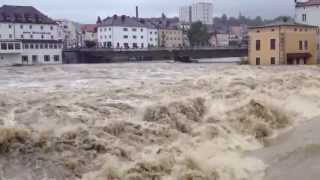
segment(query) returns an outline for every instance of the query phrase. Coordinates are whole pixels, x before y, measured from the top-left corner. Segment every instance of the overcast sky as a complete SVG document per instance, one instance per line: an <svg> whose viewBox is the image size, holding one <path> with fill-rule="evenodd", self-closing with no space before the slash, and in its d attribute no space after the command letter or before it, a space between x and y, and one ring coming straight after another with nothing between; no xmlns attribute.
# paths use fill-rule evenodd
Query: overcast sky
<svg viewBox="0 0 320 180"><path fill-rule="evenodd" d="M133 16L135 13L135 5L138 5L140 9L140 17L155 17L160 16L163 11L168 16L178 16L178 10L179 6L191 4L194 0L0 0L0 4L15 5L32 5L52 18L63 18L73 20L82 23L95 23L97 16L106 17L115 14L124 14ZM247 16L261 16L264 18L270 18L281 15L293 15L294 11L294 0L214 0L214 12L217 17L224 13L228 15L236 16L240 13Z"/></svg>

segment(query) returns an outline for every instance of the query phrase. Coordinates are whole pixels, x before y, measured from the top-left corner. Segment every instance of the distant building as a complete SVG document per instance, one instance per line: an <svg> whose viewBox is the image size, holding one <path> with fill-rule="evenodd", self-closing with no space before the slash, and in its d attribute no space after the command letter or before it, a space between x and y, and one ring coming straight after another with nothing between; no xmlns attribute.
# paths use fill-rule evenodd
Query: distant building
<svg viewBox="0 0 320 180"><path fill-rule="evenodd" d="M59 32L57 23L33 7L29 6L11 6L5 5L0 8L0 65L27 64L57 64L62 63L62 44L61 37L59 37Z"/></svg>
<svg viewBox="0 0 320 180"><path fill-rule="evenodd" d="M209 41L209 44L213 47L228 47L229 45L229 37L230 37L228 33L213 33Z"/></svg>
<svg viewBox="0 0 320 180"><path fill-rule="evenodd" d="M97 33L97 25L95 24L85 24L87 25L82 25L81 27L82 37L81 39L82 41L81 45L82 47L86 45L84 44L89 41L90 42L98 43L96 42L98 42Z"/></svg>
<svg viewBox="0 0 320 180"><path fill-rule="evenodd" d="M182 6L184 7L180 7L179 10L179 19L180 23L186 24L190 24L192 21L192 6Z"/></svg>
<svg viewBox="0 0 320 180"><path fill-rule="evenodd" d="M249 29L249 60L250 64L255 65L262 65L285 64L317 64L317 35L318 27L315 26L305 25L293 22L284 21L264 26L253 27Z"/></svg>
<svg viewBox="0 0 320 180"><path fill-rule="evenodd" d="M157 27L158 30L159 28L159 45L160 47L171 48L180 48L185 46L184 40L185 38L183 32L183 30L179 28L179 19L177 18L168 18L163 15L161 18L151 18L147 19L148 21Z"/></svg>
<svg viewBox="0 0 320 180"><path fill-rule="evenodd" d="M199 21L203 23L204 24L209 25L213 24L213 3L210 2L212 1L207 0L199 1L199 0L193 4L192 7L192 22L196 22Z"/></svg>
<svg viewBox="0 0 320 180"><path fill-rule="evenodd" d="M101 24L98 27L98 39L99 47L108 48L127 48L125 49L134 48L147 48L149 43L148 39L150 32L147 26L141 22L136 18L125 16L126 15L120 16L114 15L113 17L109 17L103 20ZM159 33L155 30L156 36Z"/></svg>
<svg viewBox="0 0 320 180"><path fill-rule="evenodd" d="M64 48L76 48L81 46L82 38L81 40L82 34L80 28L80 24L69 20L63 19L59 20L56 20L57 24L59 25L60 31L60 37L61 35L63 40L64 46Z"/></svg>

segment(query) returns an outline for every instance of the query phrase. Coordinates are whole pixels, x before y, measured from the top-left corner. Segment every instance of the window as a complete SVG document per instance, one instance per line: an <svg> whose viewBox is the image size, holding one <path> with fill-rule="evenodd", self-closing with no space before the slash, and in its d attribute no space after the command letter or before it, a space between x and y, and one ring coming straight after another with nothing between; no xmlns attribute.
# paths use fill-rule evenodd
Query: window
<svg viewBox="0 0 320 180"><path fill-rule="evenodd" d="M29 44L24 44L24 49L29 49Z"/></svg>
<svg viewBox="0 0 320 180"><path fill-rule="evenodd" d="M256 49L258 52L261 48L261 41L260 40L256 40Z"/></svg>
<svg viewBox="0 0 320 180"><path fill-rule="evenodd" d="M123 28L123 31L128 31L128 28Z"/></svg>
<svg viewBox="0 0 320 180"><path fill-rule="evenodd" d="M43 44L40 44L40 49L43 49L44 48Z"/></svg>
<svg viewBox="0 0 320 180"><path fill-rule="evenodd" d="M126 35L124 35L123 38L126 39L129 37Z"/></svg>
<svg viewBox="0 0 320 180"><path fill-rule="evenodd" d="M271 50L275 50L276 48L276 39L271 39L270 42L270 48Z"/></svg>
<svg viewBox="0 0 320 180"><path fill-rule="evenodd" d="M42 26L40 26L40 29L43 30L45 28Z"/></svg>
<svg viewBox="0 0 320 180"><path fill-rule="evenodd" d="M132 32L133 30L134 32L138 30L136 28L132 28Z"/></svg>
<svg viewBox="0 0 320 180"><path fill-rule="evenodd" d="M110 40L112 37L110 34L109 36Z"/></svg>
<svg viewBox="0 0 320 180"><path fill-rule="evenodd" d="M9 24L8 26L10 30L12 28L13 27Z"/></svg>
<svg viewBox="0 0 320 180"><path fill-rule="evenodd" d="M48 44L45 44L44 47L46 49L48 49Z"/></svg>
<svg viewBox="0 0 320 180"><path fill-rule="evenodd" d="M53 49L53 44L49 44L49 49Z"/></svg>
<svg viewBox="0 0 320 180"><path fill-rule="evenodd" d="M271 65L274 65L275 63L275 57L271 57Z"/></svg>
<svg viewBox="0 0 320 180"><path fill-rule="evenodd" d="M302 21L305 22L307 21L307 15L306 14L302 14Z"/></svg>
<svg viewBox="0 0 320 180"><path fill-rule="evenodd" d="M8 43L8 48L9 50L13 50L14 49L14 45L12 43Z"/></svg>
<svg viewBox="0 0 320 180"><path fill-rule="evenodd" d="M143 29L140 29L141 32L143 32Z"/></svg>
<svg viewBox="0 0 320 180"><path fill-rule="evenodd" d="M303 50L303 41L299 41L299 50Z"/></svg>
<svg viewBox="0 0 320 180"><path fill-rule="evenodd" d="M21 35L21 39L24 39L24 35Z"/></svg>
<svg viewBox="0 0 320 180"><path fill-rule="evenodd" d="M136 39L138 37L134 35L133 34L133 39Z"/></svg>
<svg viewBox="0 0 320 180"><path fill-rule="evenodd" d="M111 31L111 28L109 28L109 31Z"/></svg>
<svg viewBox="0 0 320 180"><path fill-rule="evenodd" d="M31 44L29 45L30 49L34 49L34 44Z"/></svg>
<svg viewBox="0 0 320 180"><path fill-rule="evenodd" d="M22 56L22 60L23 64L24 62L28 63L28 56Z"/></svg>
<svg viewBox="0 0 320 180"><path fill-rule="evenodd" d="M21 45L19 43L15 43L15 49L19 49L17 50L21 49Z"/></svg>
<svg viewBox="0 0 320 180"><path fill-rule="evenodd" d="M29 29L32 29L32 25L31 26L30 24Z"/></svg>
<svg viewBox="0 0 320 180"><path fill-rule="evenodd" d="M7 50L7 43L1 43L1 50Z"/></svg>
<svg viewBox="0 0 320 180"><path fill-rule="evenodd" d="M58 45L56 44L54 44L54 49L57 49L58 47Z"/></svg>
<svg viewBox="0 0 320 180"><path fill-rule="evenodd" d="M260 65L260 58L258 56L256 59L256 65Z"/></svg>
<svg viewBox="0 0 320 180"><path fill-rule="evenodd" d="M44 60L45 62L49 62L50 60L50 56L48 55L44 55Z"/></svg>
<svg viewBox="0 0 320 180"><path fill-rule="evenodd" d="M304 41L304 46L305 50L308 50L308 41L306 41L308 40Z"/></svg>
<svg viewBox="0 0 320 180"><path fill-rule="evenodd" d="M44 35L41 35L41 39L44 39Z"/></svg>
<svg viewBox="0 0 320 180"><path fill-rule="evenodd" d="M58 55L54 55L54 61L56 62L60 61L60 56Z"/></svg>
<svg viewBox="0 0 320 180"><path fill-rule="evenodd" d="M54 37L55 36L51 35L51 39L54 39Z"/></svg>
<svg viewBox="0 0 320 180"><path fill-rule="evenodd" d="M39 44L35 44L35 49L39 49Z"/></svg>
<svg viewBox="0 0 320 180"><path fill-rule="evenodd" d="M141 36L141 39L145 38L143 37L145 36Z"/></svg>
<svg viewBox="0 0 320 180"><path fill-rule="evenodd" d="M23 25L20 25L20 29L23 29Z"/></svg>
<svg viewBox="0 0 320 180"><path fill-rule="evenodd" d="M9 38L12 39L13 35L12 37L12 34L9 34Z"/></svg>
<svg viewBox="0 0 320 180"><path fill-rule="evenodd" d="M54 29L53 26L50 26L50 30L53 30Z"/></svg>
<svg viewBox="0 0 320 180"><path fill-rule="evenodd" d="M35 63L38 61L38 56L36 55L32 55L32 62Z"/></svg>
<svg viewBox="0 0 320 180"><path fill-rule="evenodd" d="M30 35L30 39L33 39L33 35Z"/></svg>

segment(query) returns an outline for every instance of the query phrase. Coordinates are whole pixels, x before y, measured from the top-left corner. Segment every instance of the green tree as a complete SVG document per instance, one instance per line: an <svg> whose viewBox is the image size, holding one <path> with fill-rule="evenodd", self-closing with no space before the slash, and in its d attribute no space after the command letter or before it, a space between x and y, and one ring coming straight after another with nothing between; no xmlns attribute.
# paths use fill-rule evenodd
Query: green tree
<svg viewBox="0 0 320 180"><path fill-rule="evenodd" d="M208 45L209 39L210 39L210 35L209 35L207 26L203 24L200 22L194 22L196 23L192 23L190 28L188 32L188 37L190 41L190 43L192 47L197 46L201 46Z"/></svg>

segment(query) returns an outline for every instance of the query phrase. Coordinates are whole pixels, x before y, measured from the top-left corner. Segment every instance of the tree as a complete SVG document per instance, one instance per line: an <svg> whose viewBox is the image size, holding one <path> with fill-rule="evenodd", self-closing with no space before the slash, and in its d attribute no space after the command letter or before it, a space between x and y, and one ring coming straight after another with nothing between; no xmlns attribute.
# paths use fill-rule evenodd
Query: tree
<svg viewBox="0 0 320 180"><path fill-rule="evenodd" d="M210 35L209 35L207 26L203 24L199 21L199 22L192 23L190 28L188 32L188 37L190 41L190 43L192 47L200 45L207 45L209 43Z"/></svg>

